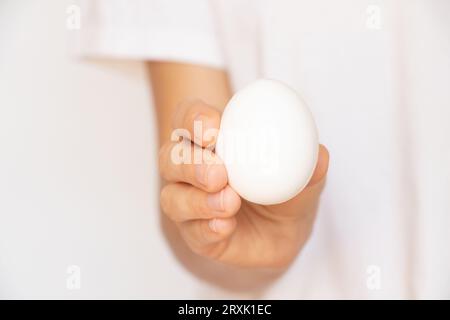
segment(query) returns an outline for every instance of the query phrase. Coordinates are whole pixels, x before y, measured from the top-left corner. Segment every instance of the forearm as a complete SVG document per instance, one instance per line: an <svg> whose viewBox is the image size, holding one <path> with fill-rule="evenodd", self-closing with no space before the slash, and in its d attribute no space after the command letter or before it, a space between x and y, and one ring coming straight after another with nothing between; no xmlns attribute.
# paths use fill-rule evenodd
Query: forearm
<svg viewBox="0 0 450 320"><path fill-rule="evenodd" d="M231 92L226 73L219 70L185 64L155 62L149 64L160 134L159 166L162 179L165 183L161 190L160 197L162 211L176 226L182 239L192 251L198 254L233 266L257 268L263 270L282 270L291 263L306 242L313 224L316 205L320 191L314 186L324 178L328 164L328 154L325 148L320 148L318 164L311 180L311 184L291 200L277 205L266 206L244 201L228 183L228 174L224 165L218 159L214 151L207 148L210 141L199 140L193 141L197 134L195 127L196 121L201 121L203 130L219 130L221 121L221 113L231 96ZM187 156L193 157L197 149L211 162L196 163L189 161L180 163L173 161L173 152L179 143L169 140L174 128L182 128L192 143L186 144Z"/></svg>
<svg viewBox="0 0 450 320"><path fill-rule="evenodd" d="M172 120L177 107L180 102L187 99L200 99L219 110L223 109L231 96L231 92L226 71L201 66L167 62L149 62L148 67L151 78L153 93L159 128L159 138L160 144L165 141L169 140L172 129Z"/></svg>

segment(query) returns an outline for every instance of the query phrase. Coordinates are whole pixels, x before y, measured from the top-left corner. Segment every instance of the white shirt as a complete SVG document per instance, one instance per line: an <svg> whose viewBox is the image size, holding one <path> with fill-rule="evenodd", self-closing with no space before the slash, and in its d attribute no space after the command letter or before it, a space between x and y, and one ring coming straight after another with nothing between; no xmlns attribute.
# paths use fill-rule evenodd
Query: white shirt
<svg viewBox="0 0 450 320"><path fill-rule="evenodd" d="M97 0L84 2L82 9L85 13L79 47L82 54L149 60L166 60L207 65L224 69L229 73L233 88L237 90L254 79L268 77L284 81L300 92L312 110L318 126L321 140L330 150L330 167L313 234L295 262L283 276L250 297L269 298L450 298L450 93L450 2L445 0L388 1L332 0L306 1L269 0L261 1L222 0L204 1L161 0L143 1ZM189 298L239 297L243 294L228 290L225 296L217 285L199 279Z"/></svg>

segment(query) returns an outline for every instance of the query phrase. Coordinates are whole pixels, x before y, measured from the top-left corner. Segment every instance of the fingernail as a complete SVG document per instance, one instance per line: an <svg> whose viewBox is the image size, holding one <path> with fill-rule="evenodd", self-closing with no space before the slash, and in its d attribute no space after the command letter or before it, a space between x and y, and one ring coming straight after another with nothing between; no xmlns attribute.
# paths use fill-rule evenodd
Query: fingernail
<svg viewBox="0 0 450 320"><path fill-rule="evenodd" d="M223 202L224 192L223 190L218 193L212 194L208 194L207 199L208 206L213 210L222 211L224 210L224 204Z"/></svg>
<svg viewBox="0 0 450 320"><path fill-rule="evenodd" d="M208 166L203 165L199 164L201 165L195 165L195 176L198 182L205 186L207 186L208 179L207 174L208 176Z"/></svg>

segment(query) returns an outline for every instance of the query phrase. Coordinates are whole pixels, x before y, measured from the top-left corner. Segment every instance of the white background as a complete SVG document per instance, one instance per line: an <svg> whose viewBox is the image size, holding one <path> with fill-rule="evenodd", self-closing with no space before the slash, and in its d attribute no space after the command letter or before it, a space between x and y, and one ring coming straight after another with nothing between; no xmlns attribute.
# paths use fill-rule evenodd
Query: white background
<svg viewBox="0 0 450 320"><path fill-rule="evenodd" d="M182 266L165 240L159 218L156 158L156 132L147 76L142 63L100 59L78 60L67 53L68 36L78 33L66 29L68 1L0 0L0 298L220 298L237 296L193 276ZM448 87L449 72L448 1L424 1L393 8L406 2L382 1L386 27L379 31L368 30L363 23L338 37L323 32L323 42L308 36L301 43L305 72L298 72L298 86L307 91L323 138L332 155L326 190L313 237L289 271L271 287L271 298L328 297L449 297L449 208ZM341 14L365 18L365 6L340 6L329 0L310 4L318 15L279 6L279 20L284 21L286 10L293 13L292 21L321 26L345 26ZM397 62L390 66L391 50L388 39L399 30L388 27L388 21L395 21L403 16L403 49L394 55ZM191 263L197 274L208 274L224 282L240 284L249 277L226 277L216 268ZM288 59L272 59L268 76L288 80L292 69ZM372 292L366 285L366 268L372 264L382 269L382 290ZM81 290L67 290L67 268L72 265L81 267ZM292 41L270 26L273 39L289 47ZM266 297L263 290L247 291L245 297ZM331 14L322 16L323 2L333 3ZM349 47L334 54L341 40ZM405 76L397 89L392 85L398 76ZM359 46L359 35L366 34L363 46ZM230 18L231 27L240 25ZM351 85L358 90L342 90Z"/></svg>
<svg viewBox="0 0 450 320"><path fill-rule="evenodd" d="M27 1L1 0L0 5L0 298L186 298L196 280L176 261L162 234L159 218L156 154L156 133L147 76L143 64L135 62L92 60L81 61L69 55L67 43L70 31L66 27L68 1ZM81 269L81 290L68 290L66 286L69 265L78 265Z"/></svg>

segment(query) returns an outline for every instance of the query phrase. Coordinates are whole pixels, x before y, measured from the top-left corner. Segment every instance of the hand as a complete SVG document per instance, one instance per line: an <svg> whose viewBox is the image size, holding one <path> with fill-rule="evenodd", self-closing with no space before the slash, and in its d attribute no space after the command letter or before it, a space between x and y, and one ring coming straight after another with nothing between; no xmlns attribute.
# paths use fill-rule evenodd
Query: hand
<svg viewBox="0 0 450 320"><path fill-rule="evenodd" d="M289 265L306 242L312 229L319 197L328 167L328 152L324 146L320 145L318 161L315 171L307 187L293 199L282 204L266 206L254 204L243 199L228 185L226 168L218 160L200 164L175 164L171 159L171 151L180 142L168 141L160 148L160 173L167 183L161 191L160 199L163 212L177 225L183 239L195 253L231 265L246 267L283 268ZM212 128L219 129L221 115L219 111L200 101L190 101L180 105L173 121L173 127L187 129L194 138L193 126L195 120L202 121L203 131ZM204 148L212 141L203 141L201 146L191 143L192 153L195 147L213 160L218 157L208 148Z"/></svg>

